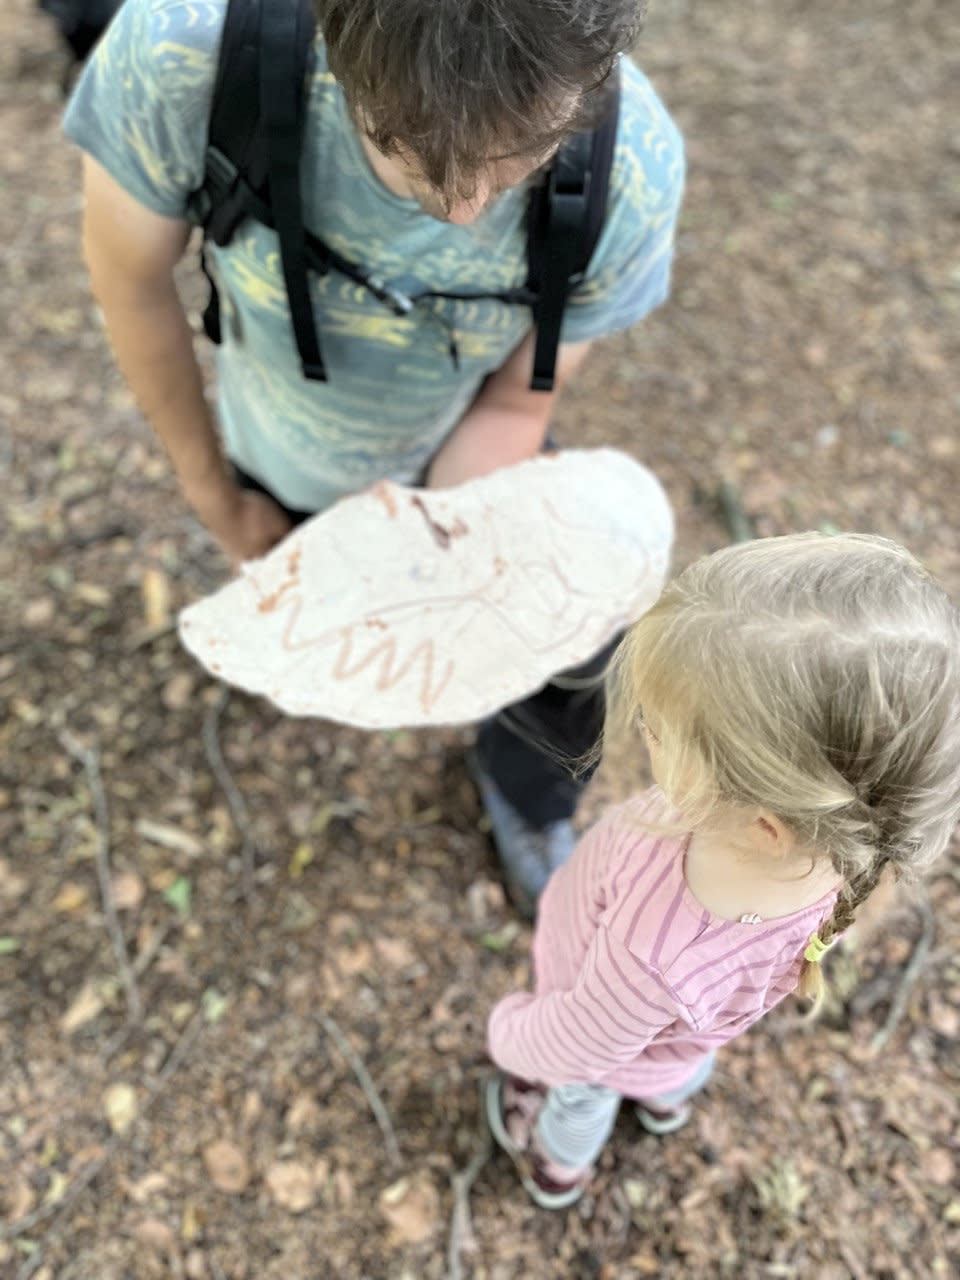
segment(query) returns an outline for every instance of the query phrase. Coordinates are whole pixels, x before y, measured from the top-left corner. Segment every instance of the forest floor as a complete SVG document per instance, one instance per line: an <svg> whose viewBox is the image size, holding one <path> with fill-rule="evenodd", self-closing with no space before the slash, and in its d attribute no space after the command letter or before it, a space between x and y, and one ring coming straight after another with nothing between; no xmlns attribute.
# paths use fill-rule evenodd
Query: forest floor
<svg viewBox="0 0 960 1280"><path fill-rule="evenodd" d="M641 1135L625 1109L589 1194L577 1208L554 1215L532 1207L503 1156L486 1159L469 1189L456 1181L482 1145L478 1103L486 1012L501 994L528 980L530 932L505 901L480 809L463 764L469 732L368 734L284 715L236 691L225 698L180 646L169 624L177 609L224 580L225 565L178 497L168 466L115 372L80 259L79 159L59 135L61 59L53 31L28 0L8 0L0 14L0 451L4 480L0 553L0 1144L0 1275L18 1280L224 1280L619 1280L644 1275L694 1280L922 1280L960 1275L960 897L957 847L842 971L843 995L815 1028L785 1006L725 1051L691 1126L666 1141ZM677 566L730 540L721 484L759 535L811 528L874 531L902 540L960 596L960 101L960 8L950 0L791 0L720 5L660 0L638 56L687 135L689 179L671 301L639 329L602 343L557 413L561 440L627 448L662 477L678 516ZM582 820L638 779L614 766L592 784ZM108 927L108 900L130 961L120 964ZM397 1144L386 1141L370 1100L380 1099Z"/></svg>

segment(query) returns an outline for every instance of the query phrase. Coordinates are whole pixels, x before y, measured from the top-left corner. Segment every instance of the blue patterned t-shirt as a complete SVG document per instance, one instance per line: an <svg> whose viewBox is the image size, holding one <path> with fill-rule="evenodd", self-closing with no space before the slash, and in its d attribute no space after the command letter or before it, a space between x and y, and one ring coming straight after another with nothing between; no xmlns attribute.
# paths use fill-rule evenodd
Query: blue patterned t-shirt
<svg viewBox="0 0 960 1280"><path fill-rule="evenodd" d="M532 327L529 308L492 301L432 301L401 317L337 271L311 276L310 288L329 382L308 382L301 373L280 267L277 234L251 220L242 224L229 247L212 249L214 271L220 285L223 341L217 353L219 411L228 455L293 509L318 510L382 477L412 482L469 407L486 376L500 368ZM189 195L203 180L207 124L226 0L127 0L81 76L67 111L64 130L136 200L159 215L184 217ZM503 193L471 226L456 226L431 218L414 201L395 196L374 176L320 43L311 81L301 174L306 226L334 249L407 293L497 291L522 285L526 275L525 189ZM582 342L632 325L665 299L684 169L681 136L643 74L625 61L619 126L606 222L588 273L566 307L562 341ZM455 331L460 367L449 356L449 326Z"/></svg>

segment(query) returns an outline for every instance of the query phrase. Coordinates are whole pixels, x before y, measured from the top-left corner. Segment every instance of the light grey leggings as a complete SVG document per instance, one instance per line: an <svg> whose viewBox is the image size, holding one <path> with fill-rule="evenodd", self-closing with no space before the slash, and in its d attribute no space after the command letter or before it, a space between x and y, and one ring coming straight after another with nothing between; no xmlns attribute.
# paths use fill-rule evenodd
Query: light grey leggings
<svg viewBox="0 0 960 1280"><path fill-rule="evenodd" d="M614 1127L622 1097L617 1091L601 1085L573 1084L550 1088L537 1118L535 1129L537 1139L545 1154L557 1163L579 1169L591 1163L602 1149ZM712 1071L714 1054L705 1057L690 1080L673 1092L643 1100L651 1109L668 1111L678 1107L702 1088Z"/></svg>

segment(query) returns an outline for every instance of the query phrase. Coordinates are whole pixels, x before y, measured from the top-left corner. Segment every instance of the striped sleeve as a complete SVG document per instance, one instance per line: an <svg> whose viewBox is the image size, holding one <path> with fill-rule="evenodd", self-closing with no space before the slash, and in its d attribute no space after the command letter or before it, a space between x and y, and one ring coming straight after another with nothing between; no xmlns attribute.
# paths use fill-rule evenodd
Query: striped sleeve
<svg viewBox="0 0 960 1280"><path fill-rule="evenodd" d="M633 1062L654 1037L679 1023L688 1025L686 1011L668 984L657 972L634 955L617 936L603 926L594 934L573 988L541 994L512 993L496 1005L488 1022L488 1050L495 1064L504 1071L551 1087L568 1083L603 1083L611 1073Z"/></svg>

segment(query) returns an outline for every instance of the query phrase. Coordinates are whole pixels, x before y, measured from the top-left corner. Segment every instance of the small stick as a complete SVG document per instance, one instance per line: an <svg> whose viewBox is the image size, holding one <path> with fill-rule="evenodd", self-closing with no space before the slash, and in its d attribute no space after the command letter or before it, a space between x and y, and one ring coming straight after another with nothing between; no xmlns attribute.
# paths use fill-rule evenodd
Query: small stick
<svg viewBox="0 0 960 1280"><path fill-rule="evenodd" d="M396 1168L402 1164L400 1149L390 1117L378 1093L366 1068L333 1018L321 1011L316 1013L315 1017L326 1033L335 1043L353 1070L383 1135L390 1161Z"/></svg>
<svg viewBox="0 0 960 1280"><path fill-rule="evenodd" d="M142 1004L136 980L117 913L112 890L109 854L109 811L100 772L99 753L83 746L69 732L65 731L58 736L64 749L83 766L92 800L98 835L96 867L106 925L126 994L128 1023L138 1023L142 1016Z"/></svg>
<svg viewBox="0 0 960 1280"><path fill-rule="evenodd" d="M487 1127L482 1125L482 1145L464 1170L451 1175L451 1183L454 1197L447 1254L448 1270L448 1280L463 1280L460 1256L465 1250L475 1248L476 1243L472 1227L469 1200L469 1193L477 1177L490 1158L492 1151L492 1141Z"/></svg>
<svg viewBox="0 0 960 1280"><path fill-rule="evenodd" d="M928 904L924 903L921 908L923 917L923 931L915 946L908 962L903 970L885 1022L870 1040L869 1049L872 1056L879 1054L891 1038L906 1010L912 989L925 965L933 943L935 930L933 914Z"/></svg>
<svg viewBox="0 0 960 1280"><path fill-rule="evenodd" d="M211 704L204 719L203 738L206 755L211 768L225 795L232 819L242 841L243 890L245 898L249 901L253 899L255 859L260 850L251 825L245 801L226 765L219 742L219 721L229 701L230 691L227 685L221 684L216 700Z"/></svg>
<svg viewBox="0 0 960 1280"><path fill-rule="evenodd" d="M133 970L138 979L146 972L159 952L170 931L170 924L156 927L150 942L137 956L133 964ZM106 1044L101 1055L104 1063L109 1063L112 1059L128 1042L136 1028L131 1024L126 1024Z"/></svg>

